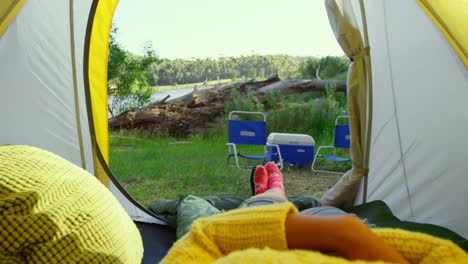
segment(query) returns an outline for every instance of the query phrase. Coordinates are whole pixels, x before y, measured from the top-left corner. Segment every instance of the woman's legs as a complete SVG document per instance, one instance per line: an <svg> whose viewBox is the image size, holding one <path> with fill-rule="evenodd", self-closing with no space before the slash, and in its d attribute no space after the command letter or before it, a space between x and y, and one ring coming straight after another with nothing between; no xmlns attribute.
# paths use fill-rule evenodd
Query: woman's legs
<svg viewBox="0 0 468 264"><path fill-rule="evenodd" d="M269 162L263 166L259 165L253 169L253 177L252 182L255 195L242 203L239 207L249 207L265 205L276 203L286 202L283 178L282 173L274 162ZM345 215L349 214L338 208L327 206L319 206L304 210L300 214L313 215L330 216Z"/></svg>
<svg viewBox="0 0 468 264"><path fill-rule="evenodd" d="M349 214L340 209L335 207L327 206L317 206L319 207L315 207L304 210L300 212L301 214L312 215L330 216L345 215Z"/></svg>
<svg viewBox="0 0 468 264"><path fill-rule="evenodd" d="M273 189L270 189L261 194L257 195L254 196L244 201L239 207L252 207L257 206L268 205L276 203L286 202L287 200L282 194L282 193L277 190Z"/></svg>
<svg viewBox="0 0 468 264"><path fill-rule="evenodd" d="M239 207L249 207L256 206L267 205L275 203L286 202L282 174L276 164L270 162L263 166L257 166L254 171L253 178L255 196L252 197L244 201Z"/></svg>
<svg viewBox="0 0 468 264"><path fill-rule="evenodd" d="M268 174L268 188L266 189L273 189L278 191L283 195L281 196L285 197L285 192L284 188L283 177L281 172L275 163L271 162L269 162L264 166Z"/></svg>
<svg viewBox="0 0 468 264"><path fill-rule="evenodd" d="M254 195L258 195L263 193L267 190L268 186L268 176L267 171L264 166L258 165L260 166L255 167L253 173L252 185L253 190L252 190Z"/></svg>

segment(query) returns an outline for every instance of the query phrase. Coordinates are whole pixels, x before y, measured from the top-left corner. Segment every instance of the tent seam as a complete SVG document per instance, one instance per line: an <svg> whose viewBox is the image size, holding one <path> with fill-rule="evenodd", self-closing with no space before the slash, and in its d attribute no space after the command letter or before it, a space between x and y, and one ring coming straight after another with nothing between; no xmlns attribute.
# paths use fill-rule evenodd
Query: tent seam
<svg viewBox="0 0 468 264"><path fill-rule="evenodd" d="M389 35L388 31L387 20L387 10L386 5L384 0L383 5L384 17L383 21L384 25L385 35L387 46L387 56L389 65L390 77L390 84L392 91L393 106L393 110L396 122L399 148L400 154L400 161L402 165L403 171L403 176L405 183L406 190L409 204L411 216L412 219L415 220L415 216L408 182L407 175L406 163L405 162L402 144L402 140L399 121L397 108L396 105L396 94L394 84L394 76L392 68L392 59L390 55L390 44L388 36Z"/></svg>
<svg viewBox="0 0 468 264"><path fill-rule="evenodd" d="M74 94L75 112L75 116L77 125L78 143L79 143L81 162L82 168L86 170L86 163L84 151L84 146L83 142L82 129L80 117L79 101L78 94L77 74L76 63L76 55L75 42L74 33L75 35L74 29L73 0L70 0L69 3L70 30L70 44L71 58L73 81Z"/></svg>

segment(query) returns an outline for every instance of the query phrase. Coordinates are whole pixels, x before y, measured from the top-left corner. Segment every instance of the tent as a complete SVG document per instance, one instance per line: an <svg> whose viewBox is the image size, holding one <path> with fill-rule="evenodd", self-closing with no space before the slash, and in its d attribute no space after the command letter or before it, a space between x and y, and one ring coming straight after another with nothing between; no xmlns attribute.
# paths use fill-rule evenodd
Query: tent
<svg viewBox="0 0 468 264"><path fill-rule="evenodd" d="M342 48L353 60L348 78L348 101L350 114L353 167L323 198L333 204L344 204L354 200L354 204L377 200L384 200L400 219L434 224L447 227L468 238L468 226L464 223L468 217L468 208L465 204L468 163L464 162L467 144L463 138L468 131L468 116L463 101L468 92L468 33L465 29L468 25L468 1L432 1L428 0L410 1L403 0L389 1L338 1L326 0L331 25Z"/></svg>
<svg viewBox="0 0 468 264"><path fill-rule="evenodd" d="M463 139L468 133L468 111L463 103L468 96L468 17L468 1L412 0L325 0L330 23L343 50L353 60L348 79L348 97L351 125L353 168L329 191L324 195L323 200L336 205L358 204L375 200L384 200L399 218L414 221L442 225L468 238L466 194L468 163L464 160L468 147L468 141ZM55 153L92 173L111 190L141 229L145 245L145 261L162 257L173 239L173 235L157 217L136 202L119 184L108 169L107 86L107 56L110 27L117 0L46 1L28 0L1 0L0 5L0 144L19 144L35 146Z"/></svg>

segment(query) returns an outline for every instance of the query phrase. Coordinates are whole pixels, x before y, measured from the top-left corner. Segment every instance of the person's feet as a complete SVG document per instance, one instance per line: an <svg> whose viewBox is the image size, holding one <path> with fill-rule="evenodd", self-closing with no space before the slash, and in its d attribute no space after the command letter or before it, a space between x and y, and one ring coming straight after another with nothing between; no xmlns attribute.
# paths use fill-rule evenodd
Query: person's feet
<svg viewBox="0 0 468 264"><path fill-rule="evenodd" d="M267 171L268 179L267 189L275 189L279 191L285 198L285 192L284 187L282 174L276 164L272 162L268 162L264 167Z"/></svg>
<svg viewBox="0 0 468 264"><path fill-rule="evenodd" d="M260 165L255 168L253 179L254 185L254 195L255 195L263 193L267 190L268 184L268 176L267 171L264 166L263 166Z"/></svg>

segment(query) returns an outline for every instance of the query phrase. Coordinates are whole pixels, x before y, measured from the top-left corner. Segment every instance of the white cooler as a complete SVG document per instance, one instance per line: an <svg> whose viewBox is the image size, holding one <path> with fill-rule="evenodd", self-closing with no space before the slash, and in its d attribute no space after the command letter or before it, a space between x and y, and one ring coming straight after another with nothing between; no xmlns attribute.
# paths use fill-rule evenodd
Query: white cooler
<svg viewBox="0 0 468 264"><path fill-rule="evenodd" d="M296 167L303 168L311 165L314 155L315 140L311 136L303 134L274 133L271 133L267 139L267 144L275 144L279 145L281 155L284 161ZM276 153L276 148L272 147L268 147L268 152L272 154Z"/></svg>

